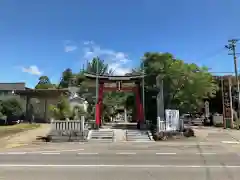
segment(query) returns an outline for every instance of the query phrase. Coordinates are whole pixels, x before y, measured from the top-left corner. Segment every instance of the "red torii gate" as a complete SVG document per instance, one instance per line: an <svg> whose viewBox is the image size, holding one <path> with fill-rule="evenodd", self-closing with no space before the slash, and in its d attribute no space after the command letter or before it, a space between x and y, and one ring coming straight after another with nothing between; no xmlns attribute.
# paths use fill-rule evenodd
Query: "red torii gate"
<svg viewBox="0 0 240 180"><path fill-rule="evenodd" d="M101 119L102 111L101 113L103 98L103 92L114 91L134 92L136 100L136 119L139 124L143 123L144 119L143 109L143 105L141 100L140 93L141 92L140 83L143 77L143 76L138 75L132 76L115 76L100 75L98 78L99 85L98 86L98 97L96 105L96 123L97 127L99 127L101 123ZM96 80L97 76L95 74L85 73L84 72L85 77L94 80L92 79ZM134 81L134 86L123 87L122 84L127 83L133 83ZM114 87L105 86L106 83L116 84L116 86Z"/></svg>

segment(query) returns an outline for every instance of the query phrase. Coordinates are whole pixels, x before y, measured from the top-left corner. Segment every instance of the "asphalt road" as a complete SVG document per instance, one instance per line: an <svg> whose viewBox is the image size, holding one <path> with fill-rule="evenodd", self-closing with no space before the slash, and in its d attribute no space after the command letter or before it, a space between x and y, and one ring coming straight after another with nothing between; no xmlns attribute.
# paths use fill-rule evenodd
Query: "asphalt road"
<svg viewBox="0 0 240 180"><path fill-rule="evenodd" d="M15 179L22 180L40 180L44 179L59 180L77 180L81 179L88 180L136 180L156 179L173 180L230 180L239 179L240 173L240 154L236 151L231 151L224 145L216 144L212 145L208 144L168 144L147 143L125 144L80 144L72 143L70 144L46 144L38 147L30 148L19 148L14 150L4 151L0 152L0 179L9 180Z"/></svg>
<svg viewBox="0 0 240 180"><path fill-rule="evenodd" d="M34 180L47 179L51 177L52 180L61 180L65 179L74 180L81 179L88 180L92 179L107 180L132 180L136 179L140 180L151 179L169 179L188 180L192 179L197 180L209 180L214 179L218 180L239 179L240 171L240 157L236 153L214 154L193 154L189 155L184 153L180 154L153 154L148 153L136 154L126 153L116 154L112 153L98 154L82 154L78 154L71 152L60 154L4 154L0 155L0 179L8 180L17 179L32 180L34 176Z"/></svg>

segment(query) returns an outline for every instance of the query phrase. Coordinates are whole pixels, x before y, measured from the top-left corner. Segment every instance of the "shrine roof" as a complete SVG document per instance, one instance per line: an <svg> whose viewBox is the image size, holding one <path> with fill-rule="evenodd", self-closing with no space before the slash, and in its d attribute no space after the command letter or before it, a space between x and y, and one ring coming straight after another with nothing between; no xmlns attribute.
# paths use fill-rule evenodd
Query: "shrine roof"
<svg viewBox="0 0 240 180"><path fill-rule="evenodd" d="M101 75L99 76L98 77L100 80L109 81L138 81L140 80L145 76L141 75L132 75L116 76L105 75ZM97 77L97 76L96 74L90 73L84 73L84 76L89 79L96 79Z"/></svg>
<svg viewBox="0 0 240 180"><path fill-rule="evenodd" d="M60 96L64 94L68 94L69 92L69 90L67 89L26 89L24 90L15 90L14 93L21 96L37 97L48 98L55 98Z"/></svg>

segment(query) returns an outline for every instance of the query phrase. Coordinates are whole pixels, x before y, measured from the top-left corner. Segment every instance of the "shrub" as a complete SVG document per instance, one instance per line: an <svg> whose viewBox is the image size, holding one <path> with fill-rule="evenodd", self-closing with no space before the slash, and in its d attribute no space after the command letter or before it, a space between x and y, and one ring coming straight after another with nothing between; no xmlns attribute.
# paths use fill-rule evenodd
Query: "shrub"
<svg viewBox="0 0 240 180"><path fill-rule="evenodd" d="M163 132L159 132L158 134L157 132L153 134L153 139L156 141L166 140L168 136L167 133Z"/></svg>
<svg viewBox="0 0 240 180"><path fill-rule="evenodd" d="M186 137L194 137L195 136L194 131L192 128L185 128L183 131L183 135Z"/></svg>
<svg viewBox="0 0 240 180"><path fill-rule="evenodd" d="M13 98L9 99L8 99L1 102L1 108L0 108L2 115L9 116L21 116L19 115L23 114L23 110L21 105L19 101L17 99Z"/></svg>
<svg viewBox="0 0 240 180"><path fill-rule="evenodd" d="M55 119L62 120L69 118L71 115L70 105L68 99L66 97L62 96L59 100L56 105L51 105L49 106L49 110L51 114L51 116L55 118Z"/></svg>

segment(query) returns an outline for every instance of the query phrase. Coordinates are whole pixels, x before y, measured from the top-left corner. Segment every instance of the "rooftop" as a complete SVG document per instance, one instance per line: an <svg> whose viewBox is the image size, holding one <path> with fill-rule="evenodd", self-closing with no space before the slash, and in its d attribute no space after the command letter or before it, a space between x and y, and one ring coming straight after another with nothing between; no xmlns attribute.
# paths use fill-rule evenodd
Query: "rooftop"
<svg viewBox="0 0 240 180"><path fill-rule="evenodd" d="M15 90L14 93L22 96L38 97L49 98L53 98L58 97L63 94L68 94L69 92L69 90L67 89L26 89L24 90Z"/></svg>
<svg viewBox="0 0 240 180"><path fill-rule="evenodd" d="M8 91L17 90L25 90L26 89L25 84L24 82L18 82L14 83L0 83L0 90L10 90Z"/></svg>
<svg viewBox="0 0 240 180"><path fill-rule="evenodd" d="M116 81L136 81L140 80L145 76L141 75L132 75L118 76L102 75L97 76L96 74L88 73L84 73L84 76L87 78L92 79L96 79L98 77L100 80L105 81L113 81L111 82Z"/></svg>

